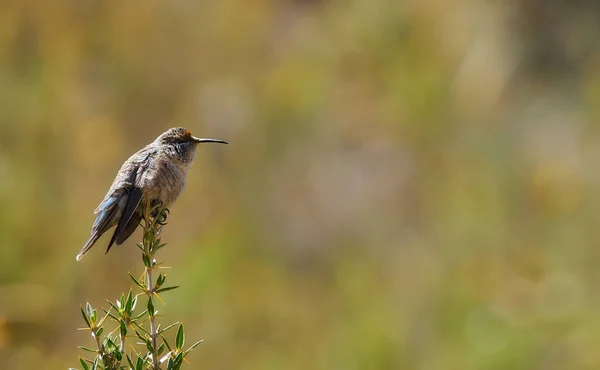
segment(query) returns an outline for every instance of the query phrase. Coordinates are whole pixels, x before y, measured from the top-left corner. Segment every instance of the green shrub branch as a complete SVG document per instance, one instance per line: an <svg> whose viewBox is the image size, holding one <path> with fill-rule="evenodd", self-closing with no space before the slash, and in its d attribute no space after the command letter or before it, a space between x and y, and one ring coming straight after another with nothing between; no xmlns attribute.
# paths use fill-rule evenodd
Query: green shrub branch
<svg viewBox="0 0 600 370"><path fill-rule="evenodd" d="M82 329L90 332L95 341L96 349L79 346L79 348L89 353L92 357L80 357L81 370L119 370L123 369L140 370L176 370L180 369L187 354L202 341L197 342L185 350L184 324L177 322L162 328L157 322L156 301L163 301L159 294L178 288L178 286L165 286L166 274L160 272L161 264L156 262L155 254L167 244L161 242L160 235L168 214L168 209L161 207L153 207L145 206L142 242L137 244L141 252L144 271L140 278L128 273L134 285L127 294L123 293L115 302L108 301L109 307L103 310L102 318L98 315L98 311L88 303L80 308L86 327ZM136 312L139 297L147 297L145 308L142 312ZM168 330L177 326L174 341L168 342L166 335ZM104 330L110 322L114 328L109 331ZM138 290L137 295L132 292Z"/></svg>

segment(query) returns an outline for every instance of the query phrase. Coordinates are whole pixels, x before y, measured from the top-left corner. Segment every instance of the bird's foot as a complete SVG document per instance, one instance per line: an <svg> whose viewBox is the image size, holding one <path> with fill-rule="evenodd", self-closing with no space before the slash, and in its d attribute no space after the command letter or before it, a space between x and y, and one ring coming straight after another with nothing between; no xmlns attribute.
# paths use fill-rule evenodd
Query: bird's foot
<svg viewBox="0 0 600 370"><path fill-rule="evenodd" d="M164 207L164 203L163 202L158 200L153 200L152 205L150 212L150 218L157 221L156 222L156 223L162 226L166 225L167 217L170 212L169 208Z"/></svg>
<svg viewBox="0 0 600 370"><path fill-rule="evenodd" d="M170 210L167 208L162 208L162 212L158 215L157 219L157 223L162 226L166 225L167 223L167 217L170 213Z"/></svg>

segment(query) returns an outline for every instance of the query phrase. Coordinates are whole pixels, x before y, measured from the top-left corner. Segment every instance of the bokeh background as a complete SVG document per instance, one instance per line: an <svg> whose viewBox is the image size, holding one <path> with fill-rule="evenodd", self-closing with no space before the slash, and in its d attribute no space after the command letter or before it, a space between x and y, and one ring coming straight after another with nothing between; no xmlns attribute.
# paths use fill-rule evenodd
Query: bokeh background
<svg viewBox="0 0 600 370"><path fill-rule="evenodd" d="M134 239L104 255L103 240L78 264L74 257L89 234L95 210L123 160L171 126L185 126L197 135L229 140L230 146L202 145L184 193L174 206L163 237L170 245L161 255L172 267L168 280L183 287L165 295L162 322L184 320L188 338L206 340L189 358L191 369L490 369L600 369L600 164L600 6L598 1L524 0L501 1L371 0L73 1L3 0L0 7L0 369L61 369L78 366L76 345L93 345L90 336L81 330L80 304L105 305L130 287L127 271L142 271Z"/></svg>

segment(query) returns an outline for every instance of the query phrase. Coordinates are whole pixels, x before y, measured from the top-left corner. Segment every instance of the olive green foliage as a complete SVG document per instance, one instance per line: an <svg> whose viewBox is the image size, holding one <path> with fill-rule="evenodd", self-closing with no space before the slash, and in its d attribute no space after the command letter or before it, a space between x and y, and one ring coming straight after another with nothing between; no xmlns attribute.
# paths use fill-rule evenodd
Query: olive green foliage
<svg viewBox="0 0 600 370"><path fill-rule="evenodd" d="M85 324L96 344L95 350L80 345L82 350L96 354L93 358L80 358L81 370L95 370L99 369L114 370L126 369L139 370L149 369L154 370L180 370L185 358L192 349L199 345L201 341L195 343L185 350L184 346L185 342L184 327L182 323L173 323L163 328L157 323L158 311L155 307L154 298L160 298L159 294L178 288L178 286L165 286L166 274L161 272L153 280L153 273L166 268L156 261L155 254L167 244L161 242L160 235L168 213L167 208L151 210L147 205L144 220L143 242L138 244L145 269L141 279L129 274L137 290L142 290L139 294L133 295L131 288L128 294L124 294L114 303L108 300L109 308L104 310L104 314L101 318L96 310L88 303L81 310ZM147 296L147 303L143 311L136 313L137 302L140 293ZM165 332L178 325L174 342L170 346ZM107 319L114 322L114 329L109 333L106 329ZM155 218L149 217L156 211L159 215ZM136 348L135 344L140 344L142 348Z"/></svg>
<svg viewBox="0 0 600 370"><path fill-rule="evenodd" d="M143 236L139 230L125 243L104 255L106 236L78 263L73 259L89 235L94 213L124 160L172 126L186 127L196 136L228 140L228 147L200 146L184 192L173 206L161 238L169 244L158 253L170 266L166 283L181 286L164 294L165 305L153 298L159 324L184 322L186 338L205 339L186 359L183 369L238 370L465 370L600 369L600 124L600 35L598 1L382 0L123 0L2 0L0 10L0 369L21 370L78 368L79 345L96 350L95 338L76 330L83 325L79 306L88 301L102 319L107 302L125 294L144 268L134 243ZM112 333L114 345L120 346L117 322L108 317L103 335ZM135 316L148 307L143 294L137 300ZM175 326L166 335L172 348ZM135 333L127 326L127 338L133 342ZM131 343L142 355L146 347Z"/></svg>

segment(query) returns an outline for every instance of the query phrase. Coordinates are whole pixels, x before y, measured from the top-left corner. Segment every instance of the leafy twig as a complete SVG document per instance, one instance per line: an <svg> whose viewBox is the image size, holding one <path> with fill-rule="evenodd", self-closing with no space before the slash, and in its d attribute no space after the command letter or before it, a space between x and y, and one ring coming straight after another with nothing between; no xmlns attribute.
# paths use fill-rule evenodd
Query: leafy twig
<svg viewBox="0 0 600 370"><path fill-rule="evenodd" d="M142 277L138 279L132 273L128 273L135 285L127 294L123 294L115 303L108 301L110 306L108 310L104 309L105 315L99 319L97 311L88 303L81 310L83 318L95 341L96 350L80 346L80 349L96 354L95 358L91 359L80 358L80 364L83 370L95 370L99 369L110 370L130 369L135 370L162 370L161 366L166 363L166 370L179 370L185 360L186 355L202 341L198 341L185 351L183 348L185 340L183 323L174 323L161 329L156 320L157 312L154 305L154 296L162 302L159 293L166 292L177 288L177 286L164 286L166 279L166 275L160 272L154 281L153 272L160 267L155 258L156 252L166 245L160 241L160 235L165 222L168 210L159 206L152 207L146 204L144 211L143 236L142 242L137 245L142 252L142 258L145 268ZM139 351L130 343L131 352L127 355L126 348L127 339L132 331L144 346L144 350ZM170 346L164 335L165 331L178 325L175 341L175 346ZM145 310L135 315L138 295L145 294L148 298ZM108 334L104 334L104 324L107 317L116 323L116 328ZM138 288L142 291L135 296L132 292L133 288ZM125 358L128 366L121 365ZM160 358L166 347L168 352ZM148 328L143 326L147 320ZM118 335L112 335L118 331Z"/></svg>

